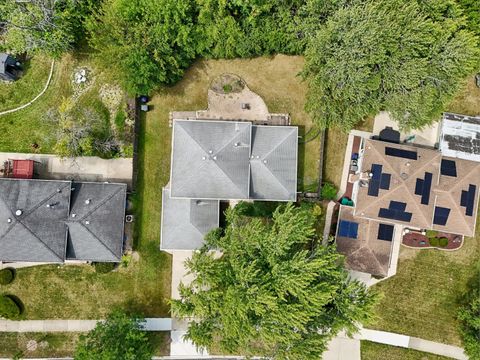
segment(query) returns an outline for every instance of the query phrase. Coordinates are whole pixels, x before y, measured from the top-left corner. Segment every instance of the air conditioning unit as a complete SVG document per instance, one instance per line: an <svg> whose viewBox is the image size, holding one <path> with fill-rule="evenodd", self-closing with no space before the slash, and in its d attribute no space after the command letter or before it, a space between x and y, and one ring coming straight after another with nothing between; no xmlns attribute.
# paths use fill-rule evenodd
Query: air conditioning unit
<svg viewBox="0 0 480 360"><path fill-rule="evenodd" d="M132 223L134 220L134 216L132 215L126 215L125 220L127 223Z"/></svg>

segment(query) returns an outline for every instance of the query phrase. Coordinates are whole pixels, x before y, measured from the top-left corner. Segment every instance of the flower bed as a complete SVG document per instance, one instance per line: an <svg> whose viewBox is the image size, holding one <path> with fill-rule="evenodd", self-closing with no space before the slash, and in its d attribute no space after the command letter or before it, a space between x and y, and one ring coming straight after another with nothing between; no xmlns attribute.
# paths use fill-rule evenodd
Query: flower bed
<svg viewBox="0 0 480 360"><path fill-rule="evenodd" d="M461 235L438 232L435 237L430 238L418 232L411 231L403 235L402 243L407 246L417 248L435 248L448 250L452 250L460 248L462 244L463 240Z"/></svg>

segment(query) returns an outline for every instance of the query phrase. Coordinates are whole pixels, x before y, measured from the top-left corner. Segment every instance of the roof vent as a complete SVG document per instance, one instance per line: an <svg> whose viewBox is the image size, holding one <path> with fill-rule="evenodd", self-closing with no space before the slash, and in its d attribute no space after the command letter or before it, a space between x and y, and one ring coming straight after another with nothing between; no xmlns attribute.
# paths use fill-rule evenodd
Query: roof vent
<svg viewBox="0 0 480 360"><path fill-rule="evenodd" d="M86 206L87 205L91 203L91 199L86 199L85 202Z"/></svg>
<svg viewBox="0 0 480 360"><path fill-rule="evenodd" d="M89 225L90 223L89 219L88 221L87 219L85 222L86 225Z"/></svg>
<svg viewBox="0 0 480 360"><path fill-rule="evenodd" d="M202 160L206 160L208 158L206 156L202 156Z"/></svg>
<svg viewBox="0 0 480 360"><path fill-rule="evenodd" d="M400 174L400 177L405 180L408 178L408 174L403 172L403 173Z"/></svg>
<svg viewBox="0 0 480 360"><path fill-rule="evenodd" d="M46 207L49 208L50 208L51 205L50 204L46 204Z"/></svg>
<svg viewBox="0 0 480 360"><path fill-rule="evenodd" d="M71 215L72 218L75 218L76 216L75 212L74 214L73 212Z"/></svg>
<svg viewBox="0 0 480 360"><path fill-rule="evenodd" d="M412 164L410 162L406 162L406 166L408 167Z"/></svg>
<svg viewBox="0 0 480 360"><path fill-rule="evenodd" d="M58 192L56 193L61 193L61 189L59 188L58 187L56 191Z"/></svg>
<svg viewBox="0 0 480 360"><path fill-rule="evenodd" d="M263 160L263 163L266 164L267 164L267 160Z"/></svg>
<svg viewBox="0 0 480 360"><path fill-rule="evenodd" d="M18 209L17 211L16 209L15 215L17 216L21 216L23 212L22 210Z"/></svg>
<svg viewBox="0 0 480 360"><path fill-rule="evenodd" d="M217 156L213 156L213 160L217 160Z"/></svg>
<svg viewBox="0 0 480 360"><path fill-rule="evenodd" d="M8 223L11 223L12 221L11 217L10 219L9 217L7 220Z"/></svg>
<svg viewBox="0 0 480 360"><path fill-rule="evenodd" d="M208 153L211 154L214 152L212 150L208 150Z"/></svg>

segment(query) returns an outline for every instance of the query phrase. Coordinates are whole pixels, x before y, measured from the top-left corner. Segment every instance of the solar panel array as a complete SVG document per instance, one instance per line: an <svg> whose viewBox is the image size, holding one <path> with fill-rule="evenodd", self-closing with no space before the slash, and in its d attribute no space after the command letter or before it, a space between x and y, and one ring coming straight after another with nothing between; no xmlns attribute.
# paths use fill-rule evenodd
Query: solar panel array
<svg viewBox="0 0 480 360"><path fill-rule="evenodd" d="M425 172L424 179L419 178L418 177L416 181L415 192L416 195L421 195L421 204L426 205L428 205L430 196L433 174L429 172Z"/></svg>
<svg viewBox="0 0 480 360"><path fill-rule="evenodd" d="M390 201L389 208L380 208L378 215L379 217L408 222L410 222L412 217L412 213L405 211L406 207L406 203L394 201Z"/></svg>
<svg viewBox="0 0 480 360"><path fill-rule="evenodd" d="M441 159L441 175L449 176L453 177L457 177L456 164L456 162L452 160Z"/></svg>
<svg viewBox="0 0 480 360"><path fill-rule="evenodd" d="M460 205L466 208L466 210L465 214L468 216L473 216L474 204L476 190L476 186L472 184L469 184L469 188L468 191L462 190L461 197Z"/></svg>
<svg viewBox="0 0 480 360"><path fill-rule="evenodd" d="M394 226L393 225L383 224L379 224L377 239L382 240L388 241L392 241L393 237Z"/></svg>
<svg viewBox="0 0 480 360"><path fill-rule="evenodd" d="M385 155L397 157L414 160L417 160L418 156L416 151L413 151L396 148L390 147L385 147Z"/></svg>
<svg viewBox="0 0 480 360"><path fill-rule="evenodd" d="M358 223L344 220L340 220L339 227L338 236L341 237L345 237L355 239L357 239L358 235Z"/></svg>
<svg viewBox="0 0 480 360"><path fill-rule="evenodd" d="M372 164L371 172L373 177L369 180L368 191L368 196L378 196L379 192L379 189L388 190L390 187L391 174L386 173L382 173L383 166L378 164Z"/></svg>
<svg viewBox="0 0 480 360"><path fill-rule="evenodd" d="M436 206L434 212L434 216L433 223L437 225L446 225L449 215L449 214L451 210L449 208L439 207Z"/></svg>

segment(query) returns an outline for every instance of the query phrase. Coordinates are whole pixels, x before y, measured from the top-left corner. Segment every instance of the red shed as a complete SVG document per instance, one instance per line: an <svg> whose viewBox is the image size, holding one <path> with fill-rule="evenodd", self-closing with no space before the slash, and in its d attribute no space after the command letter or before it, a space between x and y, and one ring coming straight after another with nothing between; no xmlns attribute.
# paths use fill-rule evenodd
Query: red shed
<svg viewBox="0 0 480 360"><path fill-rule="evenodd" d="M34 166L34 161L32 160L13 160L13 177L15 178L26 179L31 179L33 178Z"/></svg>

